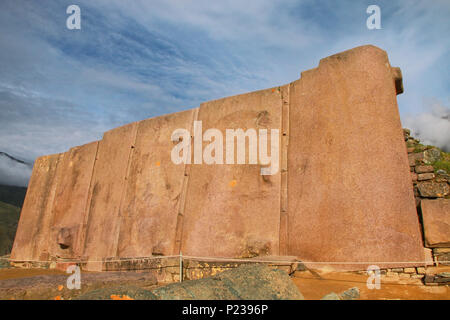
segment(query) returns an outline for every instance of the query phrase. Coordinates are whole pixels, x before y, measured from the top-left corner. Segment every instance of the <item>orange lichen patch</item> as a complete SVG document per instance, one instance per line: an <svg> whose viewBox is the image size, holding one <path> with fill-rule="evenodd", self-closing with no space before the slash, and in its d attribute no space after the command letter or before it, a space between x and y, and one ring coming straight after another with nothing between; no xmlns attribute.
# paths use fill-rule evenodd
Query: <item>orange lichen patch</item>
<svg viewBox="0 0 450 320"><path fill-rule="evenodd" d="M127 295L120 296L118 295L114 295L114 294L110 296L112 300L135 300Z"/></svg>
<svg viewBox="0 0 450 320"><path fill-rule="evenodd" d="M58 287L58 291L62 291L64 287L62 286L64 285L59 285Z"/></svg>
<svg viewBox="0 0 450 320"><path fill-rule="evenodd" d="M54 300L63 300L61 296L57 296L52 299Z"/></svg>
<svg viewBox="0 0 450 320"><path fill-rule="evenodd" d="M237 181L236 180L232 180L229 182L229 186L231 187L235 187L237 183Z"/></svg>
<svg viewBox="0 0 450 320"><path fill-rule="evenodd" d="M161 165L160 161L158 161L154 164L159 167Z"/></svg>

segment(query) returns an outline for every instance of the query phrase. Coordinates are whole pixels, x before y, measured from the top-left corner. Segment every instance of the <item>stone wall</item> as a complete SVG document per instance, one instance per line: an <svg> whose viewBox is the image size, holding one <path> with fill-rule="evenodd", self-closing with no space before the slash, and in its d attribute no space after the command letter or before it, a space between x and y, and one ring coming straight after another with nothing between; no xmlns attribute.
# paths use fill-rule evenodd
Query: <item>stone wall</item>
<svg viewBox="0 0 450 320"><path fill-rule="evenodd" d="M433 146L424 146L416 139L410 135L410 130L404 128L404 138L406 143L413 187L418 214L421 222L424 245L432 250L435 261L441 264L450 265L447 261L450 261L450 175L445 168L450 167L450 155Z"/></svg>
<svg viewBox="0 0 450 320"><path fill-rule="evenodd" d="M17 262L79 260L86 270L105 270L109 260L122 258L167 256L180 253L192 256L242 258L273 256L294 256L303 261L329 262L336 268L360 270L374 263L385 268L405 267L403 262L409 261L408 267L423 265L424 255L419 222L417 217L396 98L403 91L400 69L390 67L386 52L373 46L363 46L322 59L317 68L303 72L300 79L286 85L203 103L199 108L132 123L106 132L100 141L74 148L63 154L41 157L36 161L21 216L11 258ZM262 164L212 165L201 163L175 165L169 157L175 142L170 140L174 129L183 128L193 133L193 122L202 120L203 131L212 128L220 130L225 137L225 129L277 129L280 133L279 171L272 175L261 175Z"/></svg>

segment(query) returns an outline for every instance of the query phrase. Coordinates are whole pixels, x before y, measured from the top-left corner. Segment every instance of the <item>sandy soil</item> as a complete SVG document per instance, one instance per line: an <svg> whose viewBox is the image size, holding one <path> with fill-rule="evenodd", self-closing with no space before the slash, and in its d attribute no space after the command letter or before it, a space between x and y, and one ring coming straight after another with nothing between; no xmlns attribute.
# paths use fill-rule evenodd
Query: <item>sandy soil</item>
<svg viewBox="0 0 450 320"><path fill-rule="evenodd" d="M296 272L292 278L294 282L307 300L319 299L331 292L339 293L353 287L358 287L360 291L360 300L389 300L393 299L398 300L450 300L450 290L448 286L425 286L420 279L393 279L383 276L381 278L381 286L380 290L374 289L371 290L367 288L367 276L351 273L325 272L320 272L313 274L308 271Z"/></svg>

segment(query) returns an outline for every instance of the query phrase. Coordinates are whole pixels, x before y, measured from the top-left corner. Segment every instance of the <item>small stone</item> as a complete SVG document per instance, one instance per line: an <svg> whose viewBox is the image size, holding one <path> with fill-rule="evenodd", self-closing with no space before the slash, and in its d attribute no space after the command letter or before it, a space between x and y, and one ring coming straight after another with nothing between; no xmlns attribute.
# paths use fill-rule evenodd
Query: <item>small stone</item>
<svg viewBox="0 0 450 320"><path fill-rule="evenodd" d="M422 267L418 267L416 268L417 270L417 274L423 275L426 274L426 268Z"/></svg>
<svg viewBox="0 0 450 320"><path fill-rule="evenodd" d="M430 164L437 161L441 159L441 154L440 150L436 148L431 148L433 149L426 150L423 154L424 156L423 161L428 164Z"/></svg>
<svg viewBox="0 0 450 320"><path fill-rule="evenodd" d="M420 165L415 167L415 172L418 173L433 173L434 171L434 170L433 166L429 165Z"/></svg>
<svg viewBox="0 0 450 320"><path fill-rule="evenodd" d="M403 272L406 273L410 274L415 273L416 273L416 269L413 267L407 267L409 268L404 268Z"/></svg>
<svg viewBox="0 0 450 320"><path fill-rule="evenodd" d="M342 300L355 300L360 298L360 293L358 288L357 287L353 287L341 293L340 296Z"/></svg>
<svg viewBox="0 0 450 320"><path fill-rule="evenodd" d="M337 294L333 292L330 293L321 298L321 300L341 300L341 299L338 294Z"/></svg>
<svg viewBox="0 0 450 320"><path fill-rule="evenodd" d="M425 275L423 274L413 274L412 273L411 278L416 279L421 279L425 277Z"/></svg>
<svg viewBox="0 0 450 320"><path fill-rule="evenodd" d="M414 153L408 154L408 159L410 167L411 166L415 166L418 161L419 163L424 160L424 152L420 152L418 153Z"/></svg>
<svg viewBox="0 0 450 320"><path fill-rule="evenodd" d="M414 147L408 147L407 149L407 153L413 153L415 149Z"/></svg>
<svg viewBox="0 0 450 320"><path fill-rule="evenodd" d="M418 174L417 176L417 180L419 181L430 180L434 178L435 177L434 173L421 173L423 174Z"/></svg>
<svg viewBox="0 0 450 320"><path fill-rule="evenodd" d="M392 268L392 271L395 272L399 273L403 272L403 268Z"/></svg>
<svg viewBox="0 0 450 320"><path fill-rule="evenodd" d="M387 272L386 273L386 277L393 278L398 278L398 273L390 271L389 271Z"/></svg>
<svg viewBox="0 0 450 320"><path fill-rule="evenodd" d="M411 275L407 273L399 273L399 278L403 279L407 279L411 277Z"/></svg>
<svg viewBox="0 0 450 320"><path fill-rule="evenodd" d="M442 169L439 169L435 172L438 174L447 174L447 172L446 171Z"/></svg>
<svg viewBox="0 0 450 320"><path fill-rule="evenodd" d="M450 193L450 189L448 184L444 182L437 183L429 182L422 182L418 184L418 188L419 192L422 197L431 198L443 197L449 194Z"/></svg>
<svg viewBox="0 0 450 320"><path fill-rule="evenodd" d="M418 175L416 173L412 172L411 173L411 178L413 182L418 181Z"/></svg>
<svg viewBox="0 0 450 320"><path fill-rule="evenodd" d="M450 272L444 272L436 274L436 276L444 278L450 278Z"/></svg>

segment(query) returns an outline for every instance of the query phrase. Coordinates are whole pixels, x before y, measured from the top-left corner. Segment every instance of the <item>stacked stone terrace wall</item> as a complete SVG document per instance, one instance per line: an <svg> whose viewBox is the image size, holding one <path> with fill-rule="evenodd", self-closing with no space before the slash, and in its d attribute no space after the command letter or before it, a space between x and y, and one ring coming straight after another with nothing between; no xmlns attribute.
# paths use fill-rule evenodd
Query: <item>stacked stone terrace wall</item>
<svg viewBox="0 0 450 320"><path fill-rule="evenodd" d="M433 252L434 260L438 263L446 265L450 265L447 261L450 261L450 175L446 168L450 167L450 155L435 147L422 145L420 141L411 136L409 129L404 129L404 136L406 143L413 187L418 214L421 221L423 238L425 246Z"/></svg>

